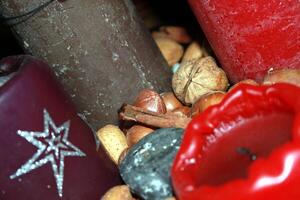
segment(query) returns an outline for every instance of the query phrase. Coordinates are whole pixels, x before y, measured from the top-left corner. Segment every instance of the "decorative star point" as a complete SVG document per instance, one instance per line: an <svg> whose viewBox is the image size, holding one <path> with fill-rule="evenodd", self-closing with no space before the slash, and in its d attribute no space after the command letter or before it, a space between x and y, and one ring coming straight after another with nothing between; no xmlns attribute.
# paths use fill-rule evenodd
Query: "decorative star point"
<svg viewBox="0 0 300 200"><path fill-rule="evenodd" d="M62 197L63 193L64 169L64 158L68 156L75 156L84 157L85 155L82 151L71 143L68 139L70 125L70 121L67 121L61 125L62 126L57 127L45 108L43 112L44 120L44 128L43 132L25 131L17 130L17 134L26 139L30 143L38 148L35 154L13 174L10 177L10 179L14 179L46 164L49 163L51 164L55 179L59 196Z"/></svg>

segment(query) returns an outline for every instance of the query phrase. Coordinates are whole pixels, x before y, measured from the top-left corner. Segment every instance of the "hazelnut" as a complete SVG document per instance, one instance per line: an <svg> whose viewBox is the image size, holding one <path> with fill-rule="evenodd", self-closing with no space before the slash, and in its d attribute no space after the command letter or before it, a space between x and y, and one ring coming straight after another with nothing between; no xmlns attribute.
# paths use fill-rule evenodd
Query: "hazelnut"
<svg viewBox="0 0 300 200"><path fill-rule="evenodd" d="M263 84L265 85L272 84L280 82L283 82L293 84L299 86L300 86L300 69L280 69L276 70L273 70L268 72L268 73L264 78Z"/></svg>
<svg viewBox="0 0 300 200"><path fill-rule="evenodd" d="M179 100L187 105L192 104L203 95L216 91L226 91L228 84L228 80L225 73L222 69L217 66L215 60L211 57L202 57L204 58L195 59L187 61L182 63L180 67L177 71L173 76L172 83L173 90L176 96Z"/></svg>
<svg viewBox="0 0 300 200"><path fill-rule="evenodd" d="M169 37L177 42L184 44L187 44L191 42L192 40L190 36L187 32L185 28L178 26L164 26L160 28L160 32L162 32L169 36Z"/></svg>
<svg viewBox="0 0 300 200"><path fill-rule="evenodd" d="M164 200L176 200L176 198L174 197L169 197Z"/></svg>
<svg viewBox="0 0 300 200"><path fill-rule="evenodd" d="M183 54L183 47L175 41L173 39L161 37L154 38L154 39L161 52L163 56L167 62L169 66L171 66L177 63L181 58Z"/></svg>
<svg viewBox="0 0 300 200"><path fill-rule="evenodd" d="M98 130L96 134L105 151L114 163L117 164L120 156L124 149L128 148L127 140L126 139L125 135L117 126L113 125L107 125L102 128Z"/></svg>
<svg viewBox="0 0 300 200"><path fill-rule="evenodd" d="M161 96L166 106L167 112L172 111L177 108L182 106L182 104L176 97L173 92L164 92L166 93L162 93Z"/></svg>
<svg viewBox="0 0 300 200"><path fill-rule="evenodd" d="M158 31L153 31L151 34L153 38L153 39L162 38L168 38L169 37L166 33Z"/></svg>
<svg viewBox="0 0 300 200"><path fill-rule="evenodd" d="M256 85L260 85L254 80L250 79L247 79L243 80L239 82L232 86L229 90L231 90L241 84L245 84Z"/></svg>
<svg viewBox="0 0 300 200"><path fill-rule="evenodd" d="M203 52L198 42L194 42L190 44L187 48L183 56L182 61L183 62L185 61L194 59L203 57Z"/></svg>
<svg viewBox="0 0 300 200"><path fill-rule="evenodd" d="M122 153L120 155L118 161L118 167L120 165L123 160L126 156L130 148L125 148L127 149L124 149Z"/></svg>
<svg viewBox="0 0 300 200"><path fill-rule="evenodd" d="M180 107L179 107L173 110L172 113L179 114L177 115L182 116L189 117L190 116L191 108L186 106L182 106Z"/></svg>
<svg viewBox="0 0 300 200"><path fill-rule="evenodd" d="M193 117L204 111L204 110L213 105L220 103L226 94L223 92L213 92L215 93L211 93L204 95L197 100L192 106L191 113L191 117Z"/></svg>
<svg viewBox="0 0 300 200"><path fill-rule="evenodd" d="M146 109L153 112L162 113L166 113L166 106L163 101L162 97L156 92L150 89L144 89L140 91L136 99L133 104L134 106Z"/></svg>
<svg viewBox="0 0 300 200"><path fill-rule="evenodd" d="M101 200L134 200L134 199L131 194L130 191L129 187L126 185L118 185L111 188L102 196Z"/></svg>
<svg viewBox="0 0 300 200"><path fill-rule="evenodd" d="M126 136L129 147L133 146L135 144L144 137L154 131L153 129L144 126L138 125L134 125L134 126L130 128L127 132Z"/></svg>

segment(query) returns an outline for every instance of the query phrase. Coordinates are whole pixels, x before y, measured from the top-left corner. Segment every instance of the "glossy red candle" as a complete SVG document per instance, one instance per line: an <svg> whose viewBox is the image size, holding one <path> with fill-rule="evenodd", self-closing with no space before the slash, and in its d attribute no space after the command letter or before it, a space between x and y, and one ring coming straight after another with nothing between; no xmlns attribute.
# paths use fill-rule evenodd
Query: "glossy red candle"
<svg viewBox="0 0 300 200"><path fill-rule="evenodd" d="M0 61L0 75L7 74L13 71L9 80L0 87L0 185L0 200L21 200L25 199L38 200L54 200L58 199L79 200L85 199L90 200L99 200L105 191L112 186L120 183L118 173L114 166L105 159L104 152L97 153L95 139L91 130L78 115L72 103L56 79L55 75L45 63L35 58L28 56L7 57ZM0 76L0 82L4 78Z"/></svg>
<svg viewBox="0 0 300 200"><path fill-rule="evenodd" d="M289 84L277 84L270 86L261 86L241 85L229 92L220 104L213 106L192 120L186 129L183 141L174 162L172 170L172 177L174 188L179 199L190 200L198 199L205 200L254 200L272 199L281 200L288 199L295 200L300 198L300 191L298 187L300 183L300 88Z"/></svg>
<svg viewBox="0 0 300 200"><path fill-rule="evenodd" d="M300 68L300 12L300 4L298 0L251 0L247 1L231 0L188 0L194 12L212 47L227 74L233 82L249 78L261 81L265 73L272 68Z"/></svg>

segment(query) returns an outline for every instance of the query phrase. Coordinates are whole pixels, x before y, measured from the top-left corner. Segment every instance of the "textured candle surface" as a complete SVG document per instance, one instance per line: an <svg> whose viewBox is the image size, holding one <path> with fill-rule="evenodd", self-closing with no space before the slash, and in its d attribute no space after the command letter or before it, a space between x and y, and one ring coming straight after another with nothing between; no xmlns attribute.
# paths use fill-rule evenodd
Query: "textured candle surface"
<svg viewBox="0 0 300 200"><path fill-rule="evenodd" d="M118 119L117 111L124 102L132 102L140 90L144 88L151 88L160 93L171 89L171 72L151 37L137 14L134 6L130 0L79 0L73 1L53 2L34 16L13 28L26 52L45 60L52 66L64 87L70 95L78 110L80 116L84 118L95 131L100 127L108 123L117 123ZM41 0L3 0L0 4L0 13L6 17L19 15L41 4Z"/></svg>
<svg viewBox="0 0 300 200"><path fill-rule="evenodd" d="M228 0L212 0L208 1L202 0L188 0L211 45L220 61L222 66L229 76L232 82L236 82L248 78L256 79L257 81L261 81L264 75L269 69L286 68L300 68L300 38L299 34L300 30L300 4L298 0L252 0L248 1Z"/></svg>

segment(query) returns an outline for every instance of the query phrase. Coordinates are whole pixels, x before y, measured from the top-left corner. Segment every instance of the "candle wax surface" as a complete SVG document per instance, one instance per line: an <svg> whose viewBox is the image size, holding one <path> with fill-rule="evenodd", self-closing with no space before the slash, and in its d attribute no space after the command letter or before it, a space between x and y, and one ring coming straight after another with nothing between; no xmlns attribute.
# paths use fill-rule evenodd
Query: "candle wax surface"
<svg viewBox="0 0 300 200"><path fill-rule="evenodd" d="M198 171L198 185L210 185L214 186L222 184L233 179L246 178L248 169L252 162L254 162L249 155L239 152L238 148L245 148L255 154L258 159L267 157L274 149L289 141L291 138L291 131L293 115L289 113L273 113L271 114L258 116L248 119L244 119L237 122L234 126L230 125L216 128L214 131L214 137L208 137L203 152L203 156L201 159L201 164Z"/></svg>
<svg viewBox="0 0 300 200"><path fill-rule="evenodd" d="M237 82L249 78L254 79L260 82L269 69L294 68L299 68L300 60L300 45L299 34L300 30L299 21L300 5L299 0L252 0L248 1L228 0L212 0L208 1L200 0L188 0L194 12L213 49L227 74L232 82Z"/></svg>

